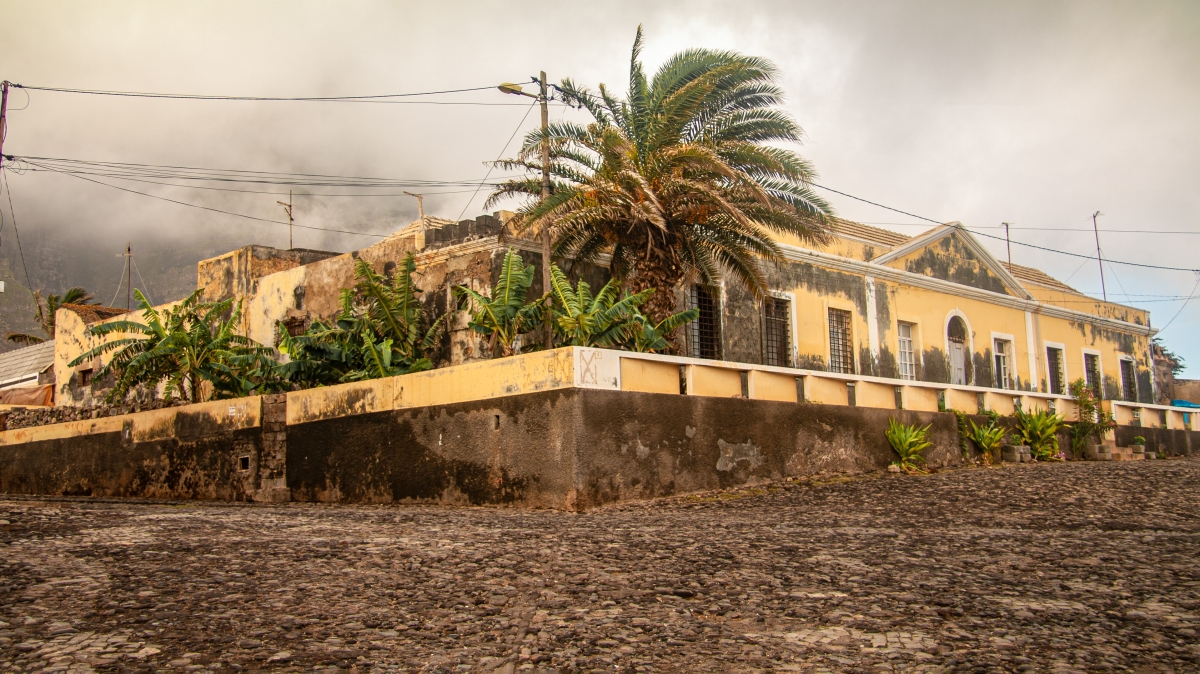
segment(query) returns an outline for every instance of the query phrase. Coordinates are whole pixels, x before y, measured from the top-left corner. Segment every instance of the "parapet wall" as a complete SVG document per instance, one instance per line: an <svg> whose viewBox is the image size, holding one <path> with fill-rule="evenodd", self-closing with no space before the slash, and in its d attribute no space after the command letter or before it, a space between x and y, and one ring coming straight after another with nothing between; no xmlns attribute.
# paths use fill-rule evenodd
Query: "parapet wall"
<svg viewBox="0 0 1200 674"><path fill-rule="evenodd" d="M930 427L929 463L949 467L963 461L955 415L936 411L939 401L970 406L990 398L966 390L929 391L862 379L854 383L823 373L571 347L371 381L0 432L0 493L11 493L273 501L293 499L329 502L433 502L580 509L617 501L677 494L822 473L850 473L884 469L895 457L884 436L889 418ZM1182 429L1121 427L1117 439L1136 430L1147 438L1150 450L1179 455L1200 451L1200 432Z"/></svg>

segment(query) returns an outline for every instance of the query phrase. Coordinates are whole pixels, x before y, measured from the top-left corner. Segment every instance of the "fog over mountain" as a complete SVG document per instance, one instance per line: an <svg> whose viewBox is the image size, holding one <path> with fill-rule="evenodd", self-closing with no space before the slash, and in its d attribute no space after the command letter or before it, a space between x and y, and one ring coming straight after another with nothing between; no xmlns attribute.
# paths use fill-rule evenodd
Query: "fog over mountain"
<svg viewBox="0 0 1200 674"><path fill-rule="evenodd" d="M242 96L336 96L455 90L526 81L538 72L625 91L630 45L639 22L645 29L647 68L688 47L724 48L770 58L780 70L788 110L808 132L801 153L815 163L825 186L939 221L958 220L982 233L1003 236L1000 222L1013 223L1013 240L1094 256L1091 214L1100 210L1101 244L1111 259L1187 268L1200 267L1200 124L1200 4L1189 2L1123 3L1095 2L607 2L369 2L41 3L0 0L0 78L30 86ZM488 190L473 190L514 134L507 155L538 121L527 100L489 90L367 103L170 100L12 90L4 154L179 166L437 181L424 189L426 213L452 219L479 215ZM83 284L107 304L116 294L125 242L132 242L142 283L156 302L180 298L195 285L195 261L248 243L287 246L287 226L192 208L50 172L28 171L19 161L7 177L29 280L21 263L6 194L0 242L0 329L31 329L29 285L52 292ZM416 217L416 202L398 189L372 190L389 196L312 196L332 188L294 189L297 224L365 233L359 236L297 228L295 246L343 251L365 246ZM1196 274L1114 265L1104 267L1109 299L1152 310L1152 324L1163 327L1196 289ZM279 222L287 186L226 185L260 192L229 192L87 176L102 182L187 203ZM1013 261L1035 266L1097 297L1102 291L1096 262L1013 245ZM916 235L930 224L835 194L825 193L842 216ZM1168 347L1200 366L1200 300L1189 303L1161 336ZM581 112L555 105L551 118L584 118ZM1005 242L984 239L1001 259Z"/></svg>

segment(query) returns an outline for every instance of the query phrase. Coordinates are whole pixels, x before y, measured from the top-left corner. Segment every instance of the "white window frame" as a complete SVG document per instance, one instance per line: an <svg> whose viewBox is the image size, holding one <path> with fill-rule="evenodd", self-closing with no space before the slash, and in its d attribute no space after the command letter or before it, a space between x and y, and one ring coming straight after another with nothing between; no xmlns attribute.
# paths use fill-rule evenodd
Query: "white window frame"
<svg viewBox="0 0 1200 674"><path fill-rule="evenodd" d="M901 320L897 320L896 326L897 344L897 364L902 365L903 350L900 331L902 325L910 327L910 334L908 340L910 344L909 354L910 358L911 376L906 376L902 368L898 373L901 380L916 381L916 374L917 356L919 352L918 345L919 324L911 321Z"/></svg>
<svg viewBox="0 0 1200 674"><path fill-rule="evenodd" d="M1058 349L1062 355L1060 359L1062 370L1063 396L1069 391L1069 383L1070 381L1066 347L1063 343L1043 341L1043 352L1045 364L1044 372L1047 376L1047 393L1052 393L1052 379L1050 369L1050 361L1047 350L1051 348Z"/></svg>
<svg viewBox="0 0 1200 674"><path fill-rule="evenodd" d="M1013 334L994 332L993 330L990 334L993 357L992 367L995 368L995 355L996 351L995 346L997 341L1004 341L1008 343L1008 351L1004 354L1008 375L1006 381L1007 385L1000 388L1003 390L1016 390L1016 378L1014 375L1016 361L1015 346L1015 338ZM998 379L997 373L993 373L993 380Z"/></svg>

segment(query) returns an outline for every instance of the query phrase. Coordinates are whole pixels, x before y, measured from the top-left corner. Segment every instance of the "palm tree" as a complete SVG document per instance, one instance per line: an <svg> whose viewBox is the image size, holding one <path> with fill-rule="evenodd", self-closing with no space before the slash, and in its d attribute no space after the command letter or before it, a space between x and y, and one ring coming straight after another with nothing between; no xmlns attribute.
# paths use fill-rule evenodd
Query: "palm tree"
<svg viewBox="0 0 1200 674"><path fill-rule="evenodd" d="M56 321L55 316L58 309L67 304L88 305L98 304L94 301L94 295L88 292L83 287L71 287L62 296L51 294L43 299L40 291L35 291L34 296L38 323L47 337L11 332L7 334L7 339L20 344L29 345L41 343L54 338Z"/></svg>
<svg viewBox="0 0 1200 674"><path fill-rule="evenodd" d="M773 107L782 99L775 68L769 61L726 51L691 49L671 56L649 80L639 59L643 35L640 26L632 50L629 90L624 100L616 97L602 84L596 94L565 79L557 89L567 102L585 107L595 120L586 126L564 121L528 134L518 157L500 162L503 167L528 170L528 176L504 181L489 198L488 206L513 195L531 197L510 223L516 232L551 230L555 254L593 262L605 254L611 255L610 271L633 293L656 288L645 308L656 326L676 311L675 290L686 279L713 285L726 273L761 297L767 288L761 263L782 258L774 235L784 235L812 245L826 241L832 208L809 188L816 175L811 165L793 152L767 143L798 142L803 132L787 114ZM544 139L550 144L552 192L547 200L534 200L540 193L540 148Z"/></svg>
<svg viewBox="0 0 1200 674"><path fill-rule="evenodd" d="M202 400L202 383L208 380L218 398L249 394L244 377L238 377L238 368L255 367L272 353L271 349L236 333L241 310L241 301L234 305L232 298L219 302L200 302L202 287L174 306L160 310L153 307L139 289L134 291L146 324L127 319L93 325L88 331L89 336L105 338L111 335L129 335L113 339L87 351L69 363L72 368L85 361L115 351L111 359L95 374L98 379L112 372L117 374L116 384L107 396L109 402L123 399L130 390L139 385L154 387L165 381L165 396L169 399L176 395L198 402Z"/></svg>

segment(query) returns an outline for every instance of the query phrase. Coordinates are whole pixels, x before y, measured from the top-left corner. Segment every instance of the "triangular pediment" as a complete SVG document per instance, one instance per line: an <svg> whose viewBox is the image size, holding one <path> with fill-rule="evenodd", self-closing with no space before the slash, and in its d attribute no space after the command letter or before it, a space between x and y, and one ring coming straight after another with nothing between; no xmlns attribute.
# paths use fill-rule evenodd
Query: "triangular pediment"
<svg viewBox="0 0 1200 674"><path fill-rule="evenodd" d="M984 290L1032 300L1031 295L987 249L958 222L941 225L870 261L898 269Z"/></svg>

